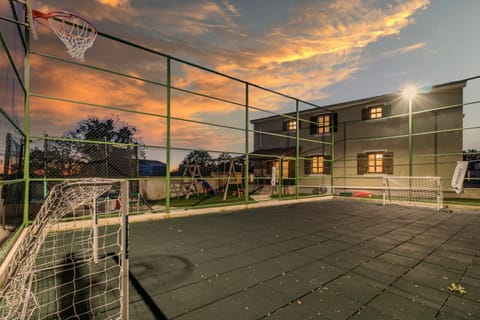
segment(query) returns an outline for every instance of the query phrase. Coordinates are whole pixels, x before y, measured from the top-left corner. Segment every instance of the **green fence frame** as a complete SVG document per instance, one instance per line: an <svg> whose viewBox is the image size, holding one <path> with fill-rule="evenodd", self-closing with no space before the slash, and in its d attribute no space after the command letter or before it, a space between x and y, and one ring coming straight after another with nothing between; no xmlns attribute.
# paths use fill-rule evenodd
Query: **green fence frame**
<svg viewBox="0 0 480 320"><path fill-rule="evenodd" d="M217 71L99 31L99 37L147 54L165 59L165 81L160 81L86 63L81 63L43 52L31 50L30 35L24 23L18 23L18 17L15 12L13 0L9 0L12 8L14 18L11 22L17 24L25 51L23 76L16 67L4 36L0 32L0 42L4 49L18 79L24 78L20 85L25 94L24 109L24 128L16 128L25 135L25 151L23 169L23 179L16 181L24 184L24 200L23 217L24 225L29 225L31 214L31 183L43 183L44 197L47 193L48 184L60 181L67 178L53 176L35 177L31 176L30 152L32 147L31 141L38 140L57 142L76 142L84 144L112 146L120 145L116 142L89 140L78 140L55 136L41 136L32 134L31 125L36 119L31 119L30 110L33 98L74 104L118 112L130 113L141 116L158 118L165 121L165 145L130 144L128 143L120 144L124 147L139 147L159 149L165 152L166 172L165 177L151 179L155 180L165 180L165 213L173 211L170 184L179 177L172 176L172 152L190 152L194 149L175 146L172 140L172 121L179 121L214 127L237 132L243 136L244 149L229 153L243 156L243 176L244 194L242 199L232 203L249 204L249 168L254 158L271 158L277 160L281 165L283 161L295 161L294 177L289 179L294 182L294 194L287 197L282 193L283 179L279 179L277 188L278 198L299 199L306 196L301 194L301 161L308 160L301 154L300 145L306 142L316 144L330 150L330 173L326 178L331 188L331 194L335 193L336 179L357 178L337 175L335 171L336 165L341 163L335 157L335 132L331 129L329 139L311 137L309 138L301 137L300 132L301 123L310 123L301 117L301 112L307 108L313 109L328 113L332 111L324 107ZM86 70L149 84L165 91L165 114L131 110L112 105L106 105L32 92L30 84L33 75L31 73L32 56L38 56L53 63L59 62L77 66ZM231 105L242 109L244 117L242 126L235 126L174 116L172 112L172 102L175 92ZM238 84L243 88L243 102L173 85L173 63L193 68ZM264 154L250 149L254 135L290 140L295 147L294 156ZM256 112L286 120L296 120L296 131L294 135L263 130L256 130L251 127L252 115ZM432 110L422 110L385 118L402 118L408 116L410 132L396 136L360 138L355 141L372 140L377 141L396 138L411 139L422 135L479 130L480 126L415 133L411 131L411 118ZM274 95L294 105L288 112L274 112L267 108L254 105L252 97L255 90ZM473 101L457 105L437 107L435 111L478 105L480 101ZM463 156L459 154L416 154L415 158L430 157ZM151 178L137 177L126 178L132 181L148 180ZM413 163L413 153L409 151L409 165ZM221 153L226 150L203 150L208 152ZM220 202L203 206L204 207L222 205ZM342 159L345 167L347 162L356 159ZM10 120L7 114L0 109L3 116ZM342 125L354 125L353 121ZM12 125L17 125L11 120Z"/></svg>
<svg viewBox="0 0 480 320"><path fill-rule="evenodd" d="M26 100L25 105L26 115L24 128L27 138L26 150L30 150L30 141L43 139L54 142L80 142L84 144L93 144L120 145L115 142L101 142L94 140L74 140L56 136L39 136L31 134L30 127L32 120L29 116L31 98L72 103L92 107L156 117L160 119L165 119L166 131L165 146L138 145L142 147L159 148L164 149L166 153L166 171L165 182L168 187L174 179L171 175L172 162L171 157L172 151L192 150L173 146L171 140L171 131L172 121L176 120L211 126L231 130L244 132L244 140L245 149L238 151L237 155L244 155L244 167L249 169L251 151L249 150L250 142L250 135L257 133L267 135L276 135L288 139L293 138L287 135L256 131L250 128L250 113L258 111L275 116L283 116L283 114L273 112L267 109L255 106L250 104L251 87L283 98L295 103L297 122L300 103L311 108L321 108L319 105L287 95L283 93L260 86L205 67L114 36L99 31L99 36L138 50L161 57L166 59L166 79L165 83L128 74L111 69L107 69L85 63L82 63L61 58L48 53L30 50L30 44L27 37L26 44L27 48L25 57L26 81ZM30 55L37 55L49 60L76 65L94 71L143 82L157 86L166 90L166 115L156 114L119 108L111 105L103 105L31 92L29 84L30 80ZM204 121L174 117L171 112L172 92L179 92L203 98L210 99L244 108L244 127L242 128ZM172 86L172 66L174 62L200 70L242 84L245 88L243 104L236 101L183 88ZM30 176L30 161L26 156L24 168L24 179L26 186L24 216L25 223L28 225L31 213L28 200L30 196L28 190L33 182L42 182L46 188L49 182L54 182L64 180L57 177L46 177L38 178ZM249 174L248 170L244 170L244 198L239 202L246 204L250 203L248 184ZM296 141L297 149L295 159L296 165L295 182L298 186L300 156L299 145L300 137L297 131ZM172 208L171 201L171 189L166 187L165 212L170 212ZM127 178L132 181L147 180L139 177ZM297 186L294 198L300 198L299 190ZM208 152L219 153L223 150L204 150ZM132 147L132 144L124 144L125 147ZM333 136L331 145L333 149Z"/></svg>

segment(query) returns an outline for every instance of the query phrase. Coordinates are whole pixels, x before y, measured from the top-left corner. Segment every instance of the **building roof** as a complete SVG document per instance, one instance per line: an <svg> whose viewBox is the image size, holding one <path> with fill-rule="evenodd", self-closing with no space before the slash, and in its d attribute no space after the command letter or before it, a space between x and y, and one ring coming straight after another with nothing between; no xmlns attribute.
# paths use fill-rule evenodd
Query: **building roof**
<svg viewBox="0 0 480 320"><path fill-rule="evenodd" d="M254 155L250 154L250 158L255 158L255 155L262 155L258 157L261 158L265 156L295 156L296 154L296 147L278 147L280 148L275 148L259 149L252 152L253 154Z"/></svg>
<svg viewBox="0 0 480 320"><path fill-rule="evenodd" d="M363 105L385 100L396 99L402 96L402 92L394 92L396 93L391 93L365 98L332 104L308 109L306 109L299 112L304 113L316 112L320 110L325 111L331 111L335 110L344 109L355 106L359 105ZM466 78L468 79L459 80L436 85L429 87L424 87L420 89L420 93L428 93L434 90L437 91L447 90L460 87L465 87L468 80L470 80L473 78ZM251 123L255 123L257 122L275 118L280 115L274 115L272 116L256 119L251 120ZM288 112L290 113L285 113L285 115L295 116L295 112Z"/></svg>

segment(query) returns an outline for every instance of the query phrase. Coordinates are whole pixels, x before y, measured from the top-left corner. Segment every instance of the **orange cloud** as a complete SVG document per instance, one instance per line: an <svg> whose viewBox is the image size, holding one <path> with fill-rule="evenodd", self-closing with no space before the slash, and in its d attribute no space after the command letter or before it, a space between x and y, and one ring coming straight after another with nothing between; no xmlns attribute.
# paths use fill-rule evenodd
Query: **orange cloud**
<svg viewBox="0 0 480 320"><path fill-rule="evenodd" d="M114 7L118 7L127 5L131 1L127 0L95 0L98 2L104 5L106 5Z"/></svg>
<svg viewBox="0 0 480 320"><path fill-rule="evenodd" d="M323 98L322 88L352 77L362 64L362 53L366 46L382 38L398 34L404 28L413 22L412 16L429 5L429 0L415 0L399 2L383 7L374 7L371 3L358 0L338 0L329 2L315 3L296 7L291 19L284 24L276 27L260 41L256 41L255 55L247 52L240 56L236 63L230 60L225 64L220 64L219 69L267 87L275 88L286 93L307 100ZM414 45L393 50L379 57L398 55L424 47L426 43L419 43Z"/></svg>
<svg viewBox="0 0 480 320"><path fill-rule="evenodd" d="M65 132L74 128L76 123L93 115L103 118L116 114L122 120L136 127L142 142L148 145L165 145L166 133L166 92L163 87L153 85L137 80L108 75L87 69L62 64L48 65L48 60L34 55L32 59L32 91L34 95L31 102L32 135L41 135L45 132L52 136L60 136ZM229 137L238 131L218 133L224 129L208 125L173 119L171 129L172 138L178 147L186 147L197 148L203 145L205 149L226 148L232 144ZM182 94L173 89L171 100L171 117L200 121L198 113L229 113L233 107L223 102L189 94ZM210 94L219 97L226 92L222 89L222 78L210 77L208 84L199 82L196 91L205 93L208 88L214 90ZM178 84L184 87L197 86L194 82L184 82L180 79ZM36 95L56 97L52 100L36 97ZM198 71L195 76L199 79L205 75ZM138 76L134 71L128 74ZM79 104L74 101L79 101L87 104Z"/></svg>
<svg viewBox="0 0 480 320"><path fill-rule="evenodd" d="M175 2L174 8L161 3L141 12L139 7L132 8L127 0L99 0L102 5L119 6L118 10L100 10L96 7L82 8L103 26L106 22L129 26L119 33L140 35L138 41L147 42L174 53L189 53L208 66L220 71L305 100L324 98L323 88L352 77L361 65L363 49L383 37L397 34L412 21L412 16L429 4L429 0L413 0L400 2L381 8L372 6L371 2L356 0L338 0L293 7L290 19L261 34L247 33L246 29L238 25L235 19L242 13L229 2ZM166 133L165 120L161 117L166 115L166 89L158 85L58 63L53 65L35 55L32 60L33 91L36 93L139 112L135 113L90 107L36 98L32 100L32 121L38 135L44 130L62 132L72 128L76 121L84 119L90 115L106 116L119 113L121 119L138 128L145 144L164 145ZM172 85L180 89L198 92L200 96L172 90L171 111L173 117L244 127L244 118L237 119L245 100L245 84L192 67L174 63L172 69ZM137 77L165 81L165 59L116 44L100 38L86 54L90 63ZM227 130L198 123L173 120L171 129L173 145L188 148L224 150L237 147L243 136L234 130ZM251 86L249 93L249 104L269 111L281 113L294 110L296 102ZM227 40L219 46L199 41L202 36L211 34ZM422 48L425 44L420 43L397 49L383 55L396 55ZM238 105L208 98L207 95L238 103ZM48 52L50 44L46 42L36 46ZM270 115L266 112L252 111L253 115ZM247 35L252 41L241 42Z"/></svg>
<svg viewBox="0 0 480 320"><path fill-rule="evenodd" d="M427 42L421 42L409 46L403 47L388 51L385 52L380 55L380 58L386 58L403 54L416 50L423 48L427 45Z"/></svg>
<svg viewBox="0 0 480 320"><path fill-rule="evenodd" d="M356 69L357 62L353 59L347 61L346 58L351 58L357 55L369 44L376 41L380 38L397 34L410 23L412 15L419 10L423 9L429 4L429 0L418 0L406 1L382 8L371 7L368 2L357 0L338 0L330 2L312 4L297 9L292 18L283 25L276 28L265 37L264 44L250 64L246 64L229 67L233 69L249 65L255 68L265 68L265 65L281 65L288 62L322 63L319 70L317 70L318 74L324 76L326 72L336 65L343 65L348 62L346 68L350 67L353 73ZM244 73L248 73L248 68L243 68Z"/></svg>

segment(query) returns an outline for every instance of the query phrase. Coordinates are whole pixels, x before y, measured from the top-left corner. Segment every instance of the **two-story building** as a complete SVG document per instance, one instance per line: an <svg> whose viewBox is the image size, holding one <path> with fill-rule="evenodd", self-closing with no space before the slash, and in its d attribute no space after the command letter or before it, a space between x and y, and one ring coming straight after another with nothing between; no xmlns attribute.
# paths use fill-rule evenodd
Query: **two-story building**
<svg viewBox="0 0 480 320"><path fill-rule="evenodd" d="M382 187L382 175L409 176L438 176L442 178L442 186L445 191L449 189L456 162L462 159L463 89L467 82L463 80L433 86L419 91L416 96L408 99L400 93L395 93L303 110L291 113L252 120L254 128L254 150L252 154L255 175L258 181L267 181L273 174L283 179L277 179L278 183L284 186L284 192L293 193L295 185L300 188L300 193L330 192L332 185L336 192L353 189L365 189L374 192Z"/></svg>

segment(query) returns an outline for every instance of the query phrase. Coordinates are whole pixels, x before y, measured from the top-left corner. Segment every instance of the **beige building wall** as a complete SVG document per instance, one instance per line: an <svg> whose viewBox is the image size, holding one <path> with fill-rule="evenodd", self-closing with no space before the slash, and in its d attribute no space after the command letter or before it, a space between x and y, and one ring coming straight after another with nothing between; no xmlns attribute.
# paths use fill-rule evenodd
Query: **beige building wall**
<svg viewBox="0 0 480 320"><path fill-rule="evenodd" d="M354 188L382 188L382 174L357 174L357 154L368 152L393 152L393 176L409 176L408 116L409 102L399 94L389 94L383 96L343 103L325 107L332 112L337 113L337 130L333 132L334 146L333 184L337 187ZM462 160L463 89L465 82L461 81L434 87L428 92L419 93L412 101L412 176L441 176L444 191L449 189L456 162ZM316 155L332 155L332 134L311 134L309 121L311 117L328 111L320 109L301 111L299 135L300 139L299 185L330 185L331 175L322 175L304 174L304 159ZM291 119L296 114L277 116L253 121L255 130L274 134L254 133L254 153L267 153L271 149L277 149L275 156L288 159L289 154L280 150L295 149L295 139L288 139L296 136L296 131L284 131L283 122ZM375 105L383 105L388 112L387 116L379 119L362 120L362 110Z"/></svg>

